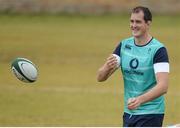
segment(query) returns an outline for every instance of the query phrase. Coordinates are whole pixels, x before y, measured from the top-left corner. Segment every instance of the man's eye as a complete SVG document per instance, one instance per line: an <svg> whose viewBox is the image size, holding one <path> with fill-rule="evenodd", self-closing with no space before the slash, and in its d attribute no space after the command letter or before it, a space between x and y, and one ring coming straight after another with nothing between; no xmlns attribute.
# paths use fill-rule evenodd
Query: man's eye
<svg viewBox="0 0 180 128"><path fill-rule="evenodd" d="M141 23L141 21L136 21L136 23Z"/></svg>

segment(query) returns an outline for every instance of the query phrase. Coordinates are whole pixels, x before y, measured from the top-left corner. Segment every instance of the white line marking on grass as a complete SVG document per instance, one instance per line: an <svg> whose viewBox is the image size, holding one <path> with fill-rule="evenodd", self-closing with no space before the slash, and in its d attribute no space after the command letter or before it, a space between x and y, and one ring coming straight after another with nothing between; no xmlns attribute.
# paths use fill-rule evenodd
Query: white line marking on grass
<svg viewBox="0 0 180 128"><path fill-rule="evenodd" d="M82 87L74 86L76 87L64 86L60 86L60 85L48 87L47 85L43 87L44 86L39 87L35 87L31 88L32 87L27 87L23 88L23 87L18 88L18 86L12 85L4 85L7 87L3 87L10 90L13 89L11 90L27 91L32 91L32 90L36 91L40 91L55 92L59 92L74 93L103 93L101 94L108 93L119 94L123 94L123 90L119 91L121 90L117 90L117 88L104 88L106 87L99 88L101 87L97 88L92 88L85 86L86 87Z"/></svg>

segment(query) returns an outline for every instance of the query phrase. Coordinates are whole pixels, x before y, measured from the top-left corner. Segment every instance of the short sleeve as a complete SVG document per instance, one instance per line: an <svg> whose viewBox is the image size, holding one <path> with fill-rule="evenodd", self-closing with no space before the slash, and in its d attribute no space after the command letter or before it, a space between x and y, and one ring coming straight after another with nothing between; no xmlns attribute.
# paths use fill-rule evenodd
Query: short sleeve
<svg viewBox="0 0 180 128"><path fill-rule="evenodd" d="M116 55L120 56L121 44L121 42L120 42L113 52L113 54L117 54Z"/></svg>
<svg viewBox="0 0 180 128"><path fill-rule="evenodd" d="M153 60L153 64L155 65L153 65L155 73L160 72L169 72L169 60L167 51L165 47L160 47L162 48L158 49L154 56Z"/></svg>
<svg viewBox="0 0 180 128"><path fill-rule="evenodd" d="M154 65L156 63L165 62L169 62L169 60L166 48L164 47L160 47L162 48L158 49L154 57L153 61Z"/></svg>

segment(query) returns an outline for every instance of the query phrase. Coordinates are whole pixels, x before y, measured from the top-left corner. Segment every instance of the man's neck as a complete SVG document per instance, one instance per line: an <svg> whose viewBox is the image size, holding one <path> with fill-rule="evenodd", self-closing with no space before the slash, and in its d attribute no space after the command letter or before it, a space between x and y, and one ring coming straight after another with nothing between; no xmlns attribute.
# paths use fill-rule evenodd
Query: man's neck
<svg viewBox="0 0 180 128"><path fill-rule="evenodd" d="M138 45L146 45L152 38L153 37L149 34L146 34L140 37L135 37L135 44Z"/></svg>

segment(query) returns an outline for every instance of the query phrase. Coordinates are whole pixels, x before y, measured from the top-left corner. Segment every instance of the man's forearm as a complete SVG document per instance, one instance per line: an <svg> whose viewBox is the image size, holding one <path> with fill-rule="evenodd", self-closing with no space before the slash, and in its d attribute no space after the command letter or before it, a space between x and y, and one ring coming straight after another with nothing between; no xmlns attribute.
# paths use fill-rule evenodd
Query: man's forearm
<svg viewBox="0 0 180 128"><path fill-rule="evenodd" d="M106 80L107 80L107 78L117 69L106 69L105 66L105 65L98 70L98 74L97 78L98 82L102 82Z"/></svg>
<svg viewBox="0 0 180 128"><path fill-rule="evenodd" d="M158 85L157 85L149 91L144 94L141 95L137 97L140 101L141 103L142 104L150 101L155 99L155 98L159 97L167 92L168 87L167 83L165 84L165 83L161 83L163 84L165 85L159 85L161 84L160 82Z"/></svg>
<svg viewBox="0 0 180 128"><path fill-rule="evenodd" d="M135 109L140 106L140 105L153 100L159 97L167 92L168 88L168 73L157 73L156 76L157 81L157 85L155 85L152 89L148 91L143 94L136 97L129 98L128 101L128 108L131 109Z"/></svg>
<svg viewBox="0 0 180 128"><path fill-rule="evenodd" d="M117 58L117 54L116 56L112 54L107 58L107 60L103 66L98 70L97 79L98 82L100 82L104 81L108 79L108 77L112 75L112 72L113 74L118 67L119 67L120 63Z"/></svg>
<svg viewBox="0 0 180 128"><path fill-rule="evenodd" d="M163 85L157 84L156 86L149 91L137 97L135 97L128 99L128 109L130 109L130 110L138 108L140 105L153 100L167 92L167 85Z"/></svg>

